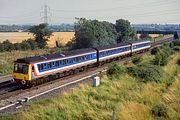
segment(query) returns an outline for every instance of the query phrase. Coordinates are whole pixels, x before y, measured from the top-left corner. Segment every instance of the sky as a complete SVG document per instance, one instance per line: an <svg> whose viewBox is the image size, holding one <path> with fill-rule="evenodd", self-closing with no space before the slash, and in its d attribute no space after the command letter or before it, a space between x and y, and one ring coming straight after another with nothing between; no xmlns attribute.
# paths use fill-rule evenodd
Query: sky
<svg viewBox="0 0 180 120"><path fill-rule="evenodd" d="M114 23L118 19L124 19L128 20L133 24L180 24L180 0L0 0L0 24L38 24L44 21L43 17L44 5L48 5L48 23L51 24L69 23L73 23L77 21L75 18L79 18L83 17L89 19L96 19L102 21L108 21Z"/></svg>

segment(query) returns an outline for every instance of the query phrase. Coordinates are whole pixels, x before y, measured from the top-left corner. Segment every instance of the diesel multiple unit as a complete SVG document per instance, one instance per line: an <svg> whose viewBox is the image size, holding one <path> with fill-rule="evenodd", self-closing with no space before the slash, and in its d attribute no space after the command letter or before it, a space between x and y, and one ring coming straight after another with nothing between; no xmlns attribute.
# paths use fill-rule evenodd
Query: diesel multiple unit
<svg viewBox="0 0 180 120"><path fill-rule="evenodd" d="M42 83L45 81L49 81L66 75L69 74L75 73L77 69L78 70L83 69L101 64L114 59L124 57L132 54L133 53L143 52L147 50L151 47L151 42L149 41L141 41L137 42L134 42L122 44L119 44L115 45L106 47L96 48L83 49L75 51L67 52L57 54L50 54L38 56L24 58L18 59L14 62L14 66L13 77L16 82L25 85L37 84Z"/></svg>

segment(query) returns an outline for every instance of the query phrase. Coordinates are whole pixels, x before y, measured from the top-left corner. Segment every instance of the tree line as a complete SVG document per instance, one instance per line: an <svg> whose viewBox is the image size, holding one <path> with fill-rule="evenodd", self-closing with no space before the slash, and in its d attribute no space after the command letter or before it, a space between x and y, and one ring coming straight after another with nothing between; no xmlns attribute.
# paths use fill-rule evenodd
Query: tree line
<svg viewBox="0 0 180 120"><path fill-rule="evenodd" d="M135 31L128 20L121 19L117 20L115 24L105 21L92 20L88 20L84 18L80 18L75 24L75 35L73 39L67 44L67 47L71 49L80 49L85 48L100 47L119 43L128 41L134 39L135 35ZM30 33L33 33L34 36L34 40L31 39L25 40L21 43L17 43L13 44L8 41L8 40L1 43L0 44L0 51L8 51L17 50L40 49L47 48L47 42L51 35L52 35L52 31L49 28L47 24L41 24L31 27L29 30Z"/></svg>

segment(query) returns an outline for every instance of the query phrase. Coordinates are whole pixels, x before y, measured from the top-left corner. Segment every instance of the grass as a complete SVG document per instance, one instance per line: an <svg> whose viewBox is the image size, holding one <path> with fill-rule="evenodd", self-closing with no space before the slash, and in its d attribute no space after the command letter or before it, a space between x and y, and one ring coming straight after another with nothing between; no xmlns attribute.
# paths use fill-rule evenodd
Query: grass
<svg viewBox="0 0 180 120"><path fill-rule="evenodd" d="M95 88L87 85L82 85L78 88L72 91L67 93L63 93L63 95L59 96L49 99L41 100L35 103L31 103L29 107L24 111L13 115L1 116L0 118L3 120L7 119L28 120L53 120L57 119L68 120L110 120L112 117L112 111L115 110L116 119L121 120L148 120L165 119L176 120L180 119L180 104L179 106L180 98L180 73L176 71L179 66L176 63L178 57L179 59L180 55L179 53L172 55L172 58L167 65L168 66L163 67L164 71L168 74L169 78L176 75L175 80L170 86L166 87L166 82L158 83L152 82L144 83L126 73L124 73L117 77L110 80L107 76L103 76L100 86ZM167 118L159 118L153 115L151 111L152 109L157 103L164 103L167 107ZM148 62L148 56L143 57L143 62Z"/></svg>
<svg viewBox="0 0 180 120"><path fill-rule="evenodd" d="M18 60L16 59L26 57L30 56L34 56L38 55L45 54L49 53L49 51L44 49L40 50L39 48L39 50L35 50L21 51L20 51L4 52L0 53L0 76L6 75L12 73L13 63L13 61Z"/></svg>
<svg viewBox="0 0 180 120"><path fill-rule="evenodd" d="M33 35L27 32L0 32L0 42L7 40L8 40L13 43L21 42L26 39L32 38L33 40ZM74 32L54 32L52 36L50 38L48 44L49 47L54 47L55 45L55 41L57 41L63 45L64 45L71 40L74 36Z"/></svg>

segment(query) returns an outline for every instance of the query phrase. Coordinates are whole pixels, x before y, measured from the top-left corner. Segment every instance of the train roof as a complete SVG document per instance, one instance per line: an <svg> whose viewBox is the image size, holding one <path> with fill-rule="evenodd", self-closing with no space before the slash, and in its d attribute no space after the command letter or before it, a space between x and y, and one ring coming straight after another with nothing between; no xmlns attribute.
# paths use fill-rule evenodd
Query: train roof
<svg viewBox="0 0 180 120"><path fill-rule="evenodd" d="M137 43L144 42L151 42L149 41L142 40L140 41L130 41L122 43L112 45L108 46L100 47L96 48L99 50L110 49L112 48L124 46Z"/></svg>
<svg viewBox="0 0 180 120"><path fill-rule="evenodd" d="M20 63L25 63L29 64L32 63L45 61L50 60L56 59L63 58L71 56L78 55L91 52L96 52L96 50L92 48L88 48L86 49L82 49L71 51L58 53L52 54L48 54L37 56L22 58L16 60L15 62ZM149 42L147 41L129 41L129 42L117 44L103 47L97 47L96 49L100 50L109 49L111 48L124 46L129 45L131 42L131 44L141 42Z"/></svg>
<svg viewBox="0 0 180 120"><path fill-rule="evenodd" d="M28 64L38 62L50 60L56 59L63 58L76 55L87 53L91 52L95 52L97 50L90 48L86 49L83 49L71 51L58 53L52 54L46 54L38 56L29 57L17 59L15 62L20 63L26 63Z"/></svg>
<svg viewBox="0 0 180 120"><path fill-rule="evenodd" d="M112 48L124 46L129 45L129 43L119 43L121 44L116 44L102 47L97 47L98 50L111 49Z"/></svg>

